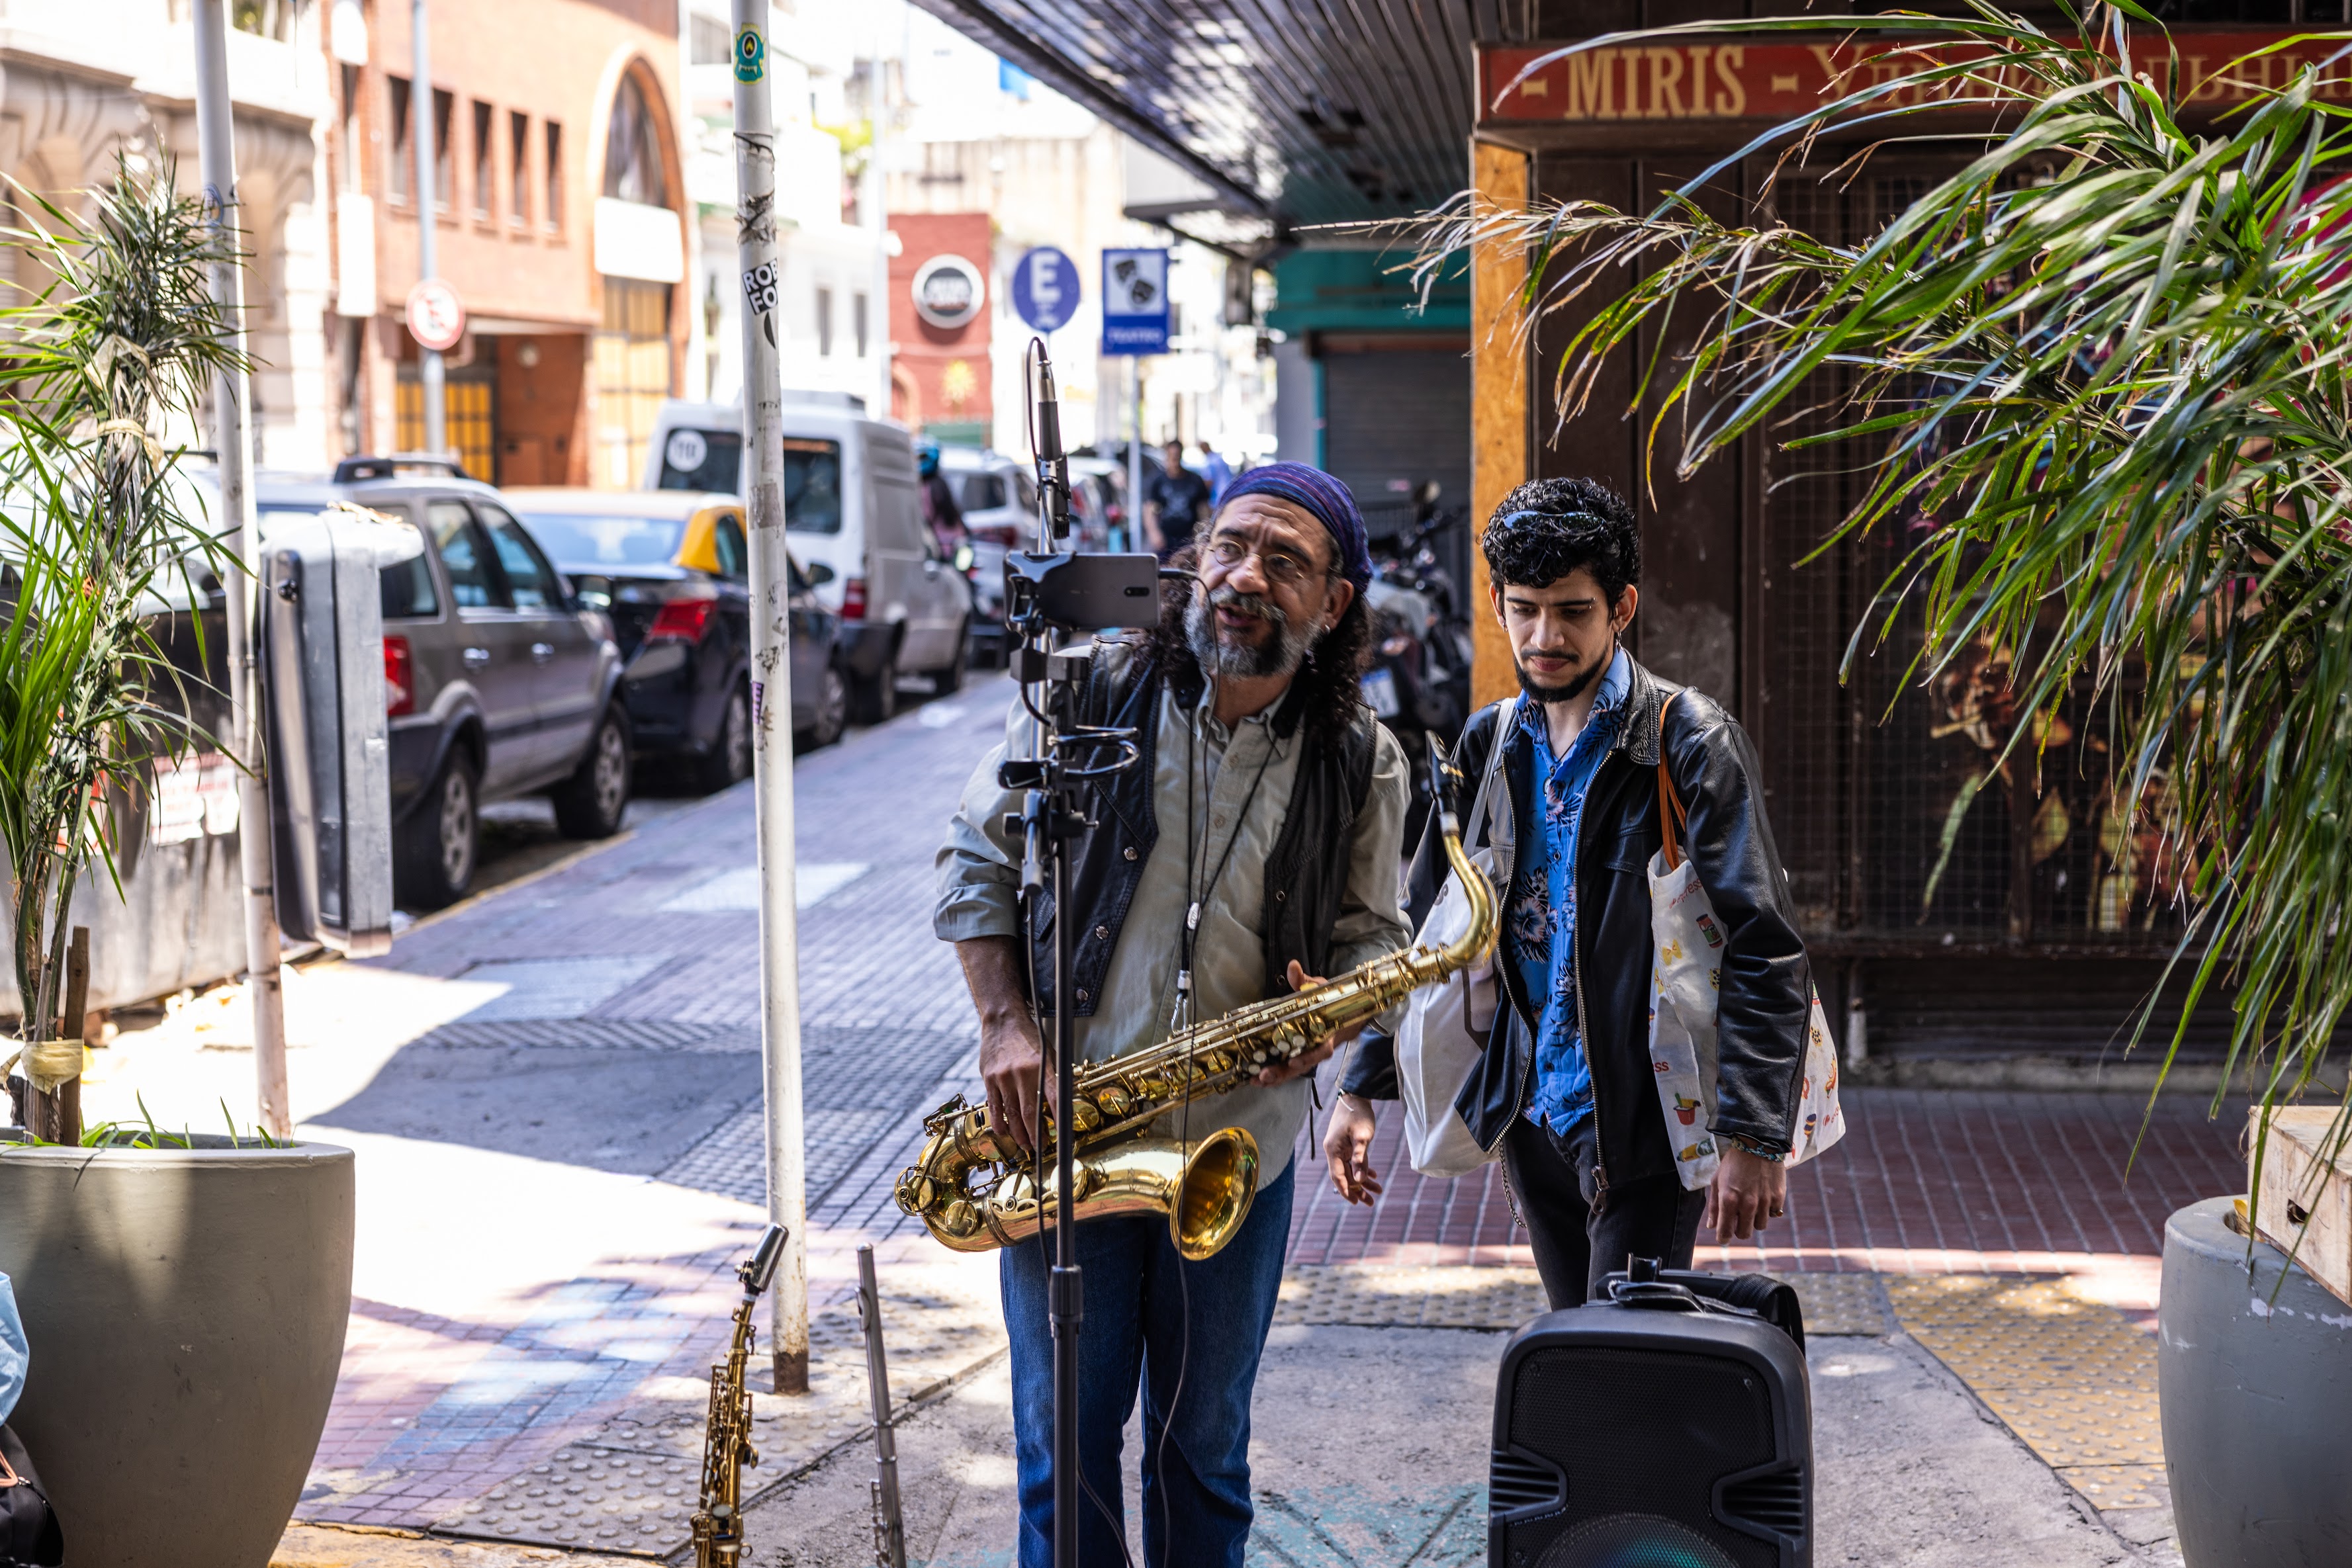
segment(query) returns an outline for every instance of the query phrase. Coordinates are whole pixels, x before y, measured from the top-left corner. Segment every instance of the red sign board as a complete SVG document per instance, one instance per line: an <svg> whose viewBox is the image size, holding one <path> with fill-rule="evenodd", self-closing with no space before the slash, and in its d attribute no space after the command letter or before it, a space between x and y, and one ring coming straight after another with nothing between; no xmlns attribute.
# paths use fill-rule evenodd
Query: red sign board
<svg viewBox="0 0 2352 1568"><path fill-rule="evenodd" d="M1816 43L1763 43L1727 37L1638 41L1585 50L1528 69L1565 44L1486 48L1479 50L1480 124L1491 126L1681 120L1785 121L1817 110L1838 95L1914 73L1933 61L1993 57L1991 47L1871 38ZM2316 39L2250 61L2241 57L2291 34L2231 32L2174 35L2173 43L2192 102L2223 108L2289 81L2305 65L2323 66L2319 99L2352 102L2352 59L2325 64L2341 46ZM1959 78L1889 96L1888 109L1937 99L1958 108L1996 99L1995 81ZM2134 64L2142 75L2166 68L2163 45L2151 35Z"/></svg>

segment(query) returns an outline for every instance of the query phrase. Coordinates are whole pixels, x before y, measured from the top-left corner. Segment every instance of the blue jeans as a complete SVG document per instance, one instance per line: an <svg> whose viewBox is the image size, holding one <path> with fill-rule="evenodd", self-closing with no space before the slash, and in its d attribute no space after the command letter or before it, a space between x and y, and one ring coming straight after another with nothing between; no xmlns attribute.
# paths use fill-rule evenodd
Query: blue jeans
<svg viewBox="0 0 2352 1568"><path fill-rule="evenodd" d="M1247 1455L1254 1381L1276 1301L1291 1215L1294 1166L1259 1191L1240 1232L1213 1258L1188 1264L1175 1252L1164 1218L1109 1218L1080 1222L1076 1230L1083 1291L1079 1347L1079 1442L1084 1490L1079 1560L1085 1568L1118 1568L1124 1560L1122 1436L1140 1384L1144 1402L1140 1499L1145 1564L1240 1568L1253 1518ZM1018 1472L1020 1568L1050 1568L1055 1498L1052 1468L1053 1347L1047 1308L1048 1263L1034 1239L1003 1253L1000 1281L1010 1343Z"/></svg>

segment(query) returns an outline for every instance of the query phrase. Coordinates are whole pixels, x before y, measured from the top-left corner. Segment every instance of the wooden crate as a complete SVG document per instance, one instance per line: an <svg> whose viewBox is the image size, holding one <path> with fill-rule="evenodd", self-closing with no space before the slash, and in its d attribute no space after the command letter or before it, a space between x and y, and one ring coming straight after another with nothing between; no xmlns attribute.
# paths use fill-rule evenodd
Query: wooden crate
<svg viewBox="0 0 2352 1568"><path fill-rule="evenodd" d="M2285 1107L2273 1112L2253 1206L2255 1228L2264 1240L2294 1255L2296 1263L2332 1293L2352 1304L2352 1141L2336 1147L2332 1132L2340 1112L2336 1106ZM2263 1114L2258 1105L2250 1112L2250 1127ZM2251 1176L2253 1144L2250 1136L2248 1146Z"/></svg>

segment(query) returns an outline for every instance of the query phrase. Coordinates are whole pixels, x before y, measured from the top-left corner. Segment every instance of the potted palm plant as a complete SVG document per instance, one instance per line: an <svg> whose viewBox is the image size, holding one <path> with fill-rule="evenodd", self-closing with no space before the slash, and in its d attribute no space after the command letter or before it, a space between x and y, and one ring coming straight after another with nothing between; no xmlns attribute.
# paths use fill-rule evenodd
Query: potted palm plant
<svg viewBox="0 0 2352 1568"><path fill-rule="evenodd" d="M153 758L189 745L187 691L156 636L159 620L204 607L207 572L225 563L201 519L183 513L173 439L236 350L205 280L234 238L195 202L175 197L170 169L131 156L79 214L19 192L35 225L4 236L49 283L0 313L0 845L8 856L7 934L24 1012L5 1055L22 1053L40 1091L35 1136L0 1144L0 1271L13 1280L31 1352L26 1385L11 1421L40 1464L75 1562L181 1568L262 1568L296 1503L331 1398L348 1315L353 1191L350 1151L255 1137L79 1127L68 1089L79 1066L78 1007L67 1006L75 902L120 896L110 799L137 800Z"/></svg>
<svg viewBox="0 0 2352 1568"><path fill-rule="evenodd" d="M2226 1077L2257 1083L2264 1113L2319 1083L2352 988L2352 933L2342 918L2352 861L2352 132L2336 99L2352 70L2352 35L2287 39L2238 71L2245 101L2217 117L2166 36L2136 5L2068 8L2075 30L2053 35L1980 3L1960 16L1812 17L1693 25L1666 34L1878 34L1816 110L1762 136L1738 155L1786 153L1785 179L1824 142L1965 137L1966 157L1875 233L1844 245L1774 224L1768 197L1749 221L1717 222L1700 199L1712 170L1642 214L1570 201L1492 208L1465 198L1429 218L1417 264L1425 277L1474 245L1527 255L1526 319L1575 311L1558 373L1564 413L1593 396L1604 358L1676 308L1704 319L1687 356L1640 364L1634 398L1676 413L1685 475L1752 434L1861 464L1861 498L1823 545L1875 533L1900 542L1899 563L1848 649L1849 671L1898 612L1924 622L1923 677L1987 646L2008 650L2020 709L2051 718L2084 686L2113 703L2119 800L2156 839L2187 929L2172 962L2188 981L2177 1020L2143 1013L2173 1061L2200 998L2227 989L2235 1013ZM2179 1540L2190 1566L2342 1561L2352 1516L2338 1472L2352 1429L2352 1353L2342 1306L2260 1241L2225 1228L2228 1197L2177 1213L2168 1230L2158 1367ZM2323 68L2272 68L2289 47L2337 54ZM2006 751L2030 768L2041 724L2020 722Z"/></svg>

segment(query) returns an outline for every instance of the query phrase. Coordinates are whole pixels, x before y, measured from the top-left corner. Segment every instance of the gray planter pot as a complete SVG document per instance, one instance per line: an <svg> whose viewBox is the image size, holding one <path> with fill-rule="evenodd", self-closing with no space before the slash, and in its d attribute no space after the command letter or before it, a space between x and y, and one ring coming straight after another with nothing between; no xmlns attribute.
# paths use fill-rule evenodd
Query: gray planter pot
<svg viewBox="0 0 2352 1568"><path fill-rule="evenodd" d="M2352 1561L2352 1487L2347 1487L2347 1454L2352 1454L2352 1308L2326 1291L2277 1249L2257 1240L2250 1276L2246 1239L2224 1224L2231 1198L2203 1201L2175 1212L2168 1221L2159 1312L2158 1377L2163 1438L2179 1545L2188 1568L2339 1568Z"/></svg>
<svg viewBox="0 0 2352 1568"><path fill-rule="evenodd" d="M299 1499L329 1410L343 1347L352 1280L354 1186L351 1150L310 1143L273 1150L198 1136L199 1148L158 1150L0 1147L0 1271L11 1276L31 1348L26 1388L10 1424L22 1437L52 1494L75 1568L265 1568Z"/></svg>

